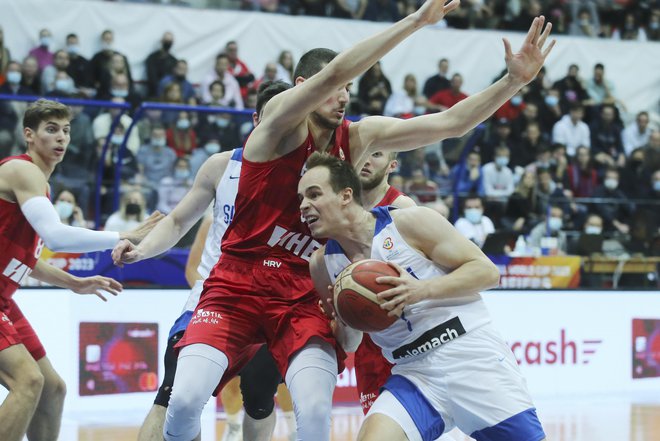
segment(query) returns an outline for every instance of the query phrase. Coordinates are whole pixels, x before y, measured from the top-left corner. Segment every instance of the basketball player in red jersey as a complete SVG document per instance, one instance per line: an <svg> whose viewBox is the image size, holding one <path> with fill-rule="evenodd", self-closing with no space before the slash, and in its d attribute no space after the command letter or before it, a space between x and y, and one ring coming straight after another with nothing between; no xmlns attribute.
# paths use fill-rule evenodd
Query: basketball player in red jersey
<svg viewBox="0 0 660 441"><path fill-rule="evenodd" d="M12 297L22 281L29 275L44 282L69 289L79 294L94 294L105 300L102 291L115 295L121 290L121 285L113 279L99 276L84 278L75 277L39 260L44 244L54 250L77 252L93 251L112 248L122 237L140 241L153 224L149 224L129 233L100 232L63 225L48 197L49 193L48 179L57 164L61 162L70 140L70 110L62 104L46 100L39 100L28 107L23 120L24 133L28 153L0 160L0 279L0 381L10 392L0 407L0 439L4 441L21 441L26 433L29 440L56 440L58 436L66 387L62 379L54 370L38 338Z"/></svg>
<svg viewBox="0 0 660 441"><path fill-rule="evenodd" d="M343 120L351 80L364 72L399 43L420 28L438 21L459 5L457 0L445 5L443 0L428 0L420 9L382 32L356 45L338 56L329 50L314 50L303 56L295 72L296 86L272 99L265 107L263 120L251 135L245 146L234 219L223 239L223 254L205 284L201 299L181 342L178 366L163 434L167 441L189 441L199 436L201 409L225 373L239 368L264 340L285 378L295 404L299 438L306 441L325 441L329 439L331 399L342 354L326 319L316 305L317 297L308 270L309 257L321 245L310 236L308 227L301 221L296 186L303 171L306 158L315 150L325 151L357 164L374 151L412 150L448 137L460 136L488 117L536 76L554 43L544 48L550 29L549 24L543 32L544 18L535 18L520 53L513 54L509 42L504 40L508 74L485 90L470 97L445 112L403 120L372 116L350 125Z"/></svg>

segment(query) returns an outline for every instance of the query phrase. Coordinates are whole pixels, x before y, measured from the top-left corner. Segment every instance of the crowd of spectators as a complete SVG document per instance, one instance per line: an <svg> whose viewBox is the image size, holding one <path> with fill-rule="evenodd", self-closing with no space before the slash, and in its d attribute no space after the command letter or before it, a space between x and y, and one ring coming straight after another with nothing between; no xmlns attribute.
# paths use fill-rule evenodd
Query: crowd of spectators
<svg viewBox="0 0 660 441"><path fill-rule="evenodd" d="M525 239L536 250L544 249L541 238L555 237L553 248L556 253L572 253L571 242L562 237L566 231L584 232L591 215L597 215L602 226L598 233L625 243L629 252L657 253L658 219L660 192L660 133L645 111L639 112L633 122L624 126L621 115L625 105L616 92L616 85L606 74L606 66L598 62L589 74L582 76L577 65L571 65L563 78L550 79L543 69L536 79L501 107L483 127L462 139L450 139L419 151L399 155L399 168L391 177L392 184L457 221L456 227L482 247L490 233L505 231ZM127 58L114 44L114 32L105 29L100 35L100 50L94 54L81 54L78 35L67 34L65 47L55 48L50 30L41 29L37 45L21 58L14 58L0 28L0 93L103 100L134 108L144 101L218 108L215 112L148 110L130 134L120 158L121 208L113 214L114 182L121 146L133 121L131 110L122 115L112 134L110 125L121 109L73 106L72 137L65 163L58 168L52 180L56 191L69 199L61 203L61 218L81 222L90 217L97 169L101 175L102 214L108 228L117 223L137 221L155 208L167 214L185 194L201 164L212 154L241 146L252 128L250 115L232 112L255 108L257 87L265 81L291 81L295 61L289 50L275 54L260 75L239 59L239 42L227 41L203 78L188 78L188 62L175 56L175 35L167 31L161 36L158 49L145 56L146 78L134 79ZM401 118L444 111L467 97L460 72L452 72L450 59L438 59L438 71L422 81L408 73L402 85L392 84L379 62L359 79L347 113L353 116L384 115ZM0 101L0 157L21 151L20 117L26 104L18 101ZM472 2L451 26L468 27L485 22L516 30L512 2L493 19L484 12L498 7L499 2ZM552 15L566 10L566 5L531 1L518 4L520 14L539 14L538 8L552 8ZM620 15L584 1L584 8L600 16L600 29ZM307 2L304 7L320 6L323 11L332 10L324 1ZM365 19L372 1L353 2L364 10ZM378 0L379 11L387 11L387 1ZM402 7L391 1L393 14ZM514 251L511 242L502 251ZM632 10L623 8L623 17ZM574 22L565 20L567 29ZM74 202L75 212L68 210Z"/></svg>

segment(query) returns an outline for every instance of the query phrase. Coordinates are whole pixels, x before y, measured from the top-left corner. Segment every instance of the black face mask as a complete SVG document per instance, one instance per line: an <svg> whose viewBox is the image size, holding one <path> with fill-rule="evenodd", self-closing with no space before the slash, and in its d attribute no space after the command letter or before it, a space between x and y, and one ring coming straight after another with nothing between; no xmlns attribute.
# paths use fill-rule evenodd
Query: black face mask
<svg viewBox="0 0 660 441"><path fill-rule="evenodd" d="M125 211L127 215L136 215L140 214L141 210L141 206L139 204L135 203L127 203Z"/></svg>
<svg viewBox="0 0 660 441"><path fill-rule="evenodd" d="M173 42L171 41L165 41L163 42L162 43L162 47L164 51L169 51L171 48L173 44Z"/></svg>

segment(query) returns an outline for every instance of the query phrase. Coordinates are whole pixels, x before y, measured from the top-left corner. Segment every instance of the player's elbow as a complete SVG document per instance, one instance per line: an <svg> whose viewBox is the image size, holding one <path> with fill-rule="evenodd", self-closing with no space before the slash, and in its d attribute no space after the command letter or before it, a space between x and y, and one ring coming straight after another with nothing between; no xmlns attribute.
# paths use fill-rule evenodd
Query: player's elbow
<svg viewBox="0 0 660 441"><path fill-rule="evenodd" d="M487 258L485 258L483 262L483 279L487 289L495 288L499 286L500 276L499 270L496 265Z"/></svg>
<svg viewBox="0 0 660 441"><path fill-rule="evenodd" d="M66 252L68 243L64 238L64 236L57 235L53 235L48 237L41 237L46 248L54 252Z"/></svg>

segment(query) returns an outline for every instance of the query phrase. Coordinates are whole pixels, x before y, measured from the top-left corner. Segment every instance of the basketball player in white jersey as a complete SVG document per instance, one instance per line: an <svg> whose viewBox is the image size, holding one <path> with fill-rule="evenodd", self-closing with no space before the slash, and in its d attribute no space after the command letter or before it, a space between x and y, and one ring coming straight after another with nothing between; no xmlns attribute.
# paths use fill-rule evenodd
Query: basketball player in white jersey
<svg viewBox="0 0 660 441"><path fill-rule="evenodd" d="M512 352L490 323L490 318L479 292L497 286L499 271L477 247L459 234L440 214L423 207L413 207L399 210L383 207L368 211L361 206L361 190L358 177L350 166L330 156L314 153L307 162L307 169L298 186L301 212L315 238L330 238L325 246L315 252L310 262L310 271L318 292L327 292L336 275L352 262L370 258L389 262L400 273L399 277L381 277L376 281L394 286L378 295L384 302L382 308L401 318L387 329L369 334L393 366L391 376L368 413L358 436L358 441L407 441L432 440L455 427L479 441L542 441L545 436L527 389ZM349 352L361 341L362 333L340 325L339 336Z"/></svg>

